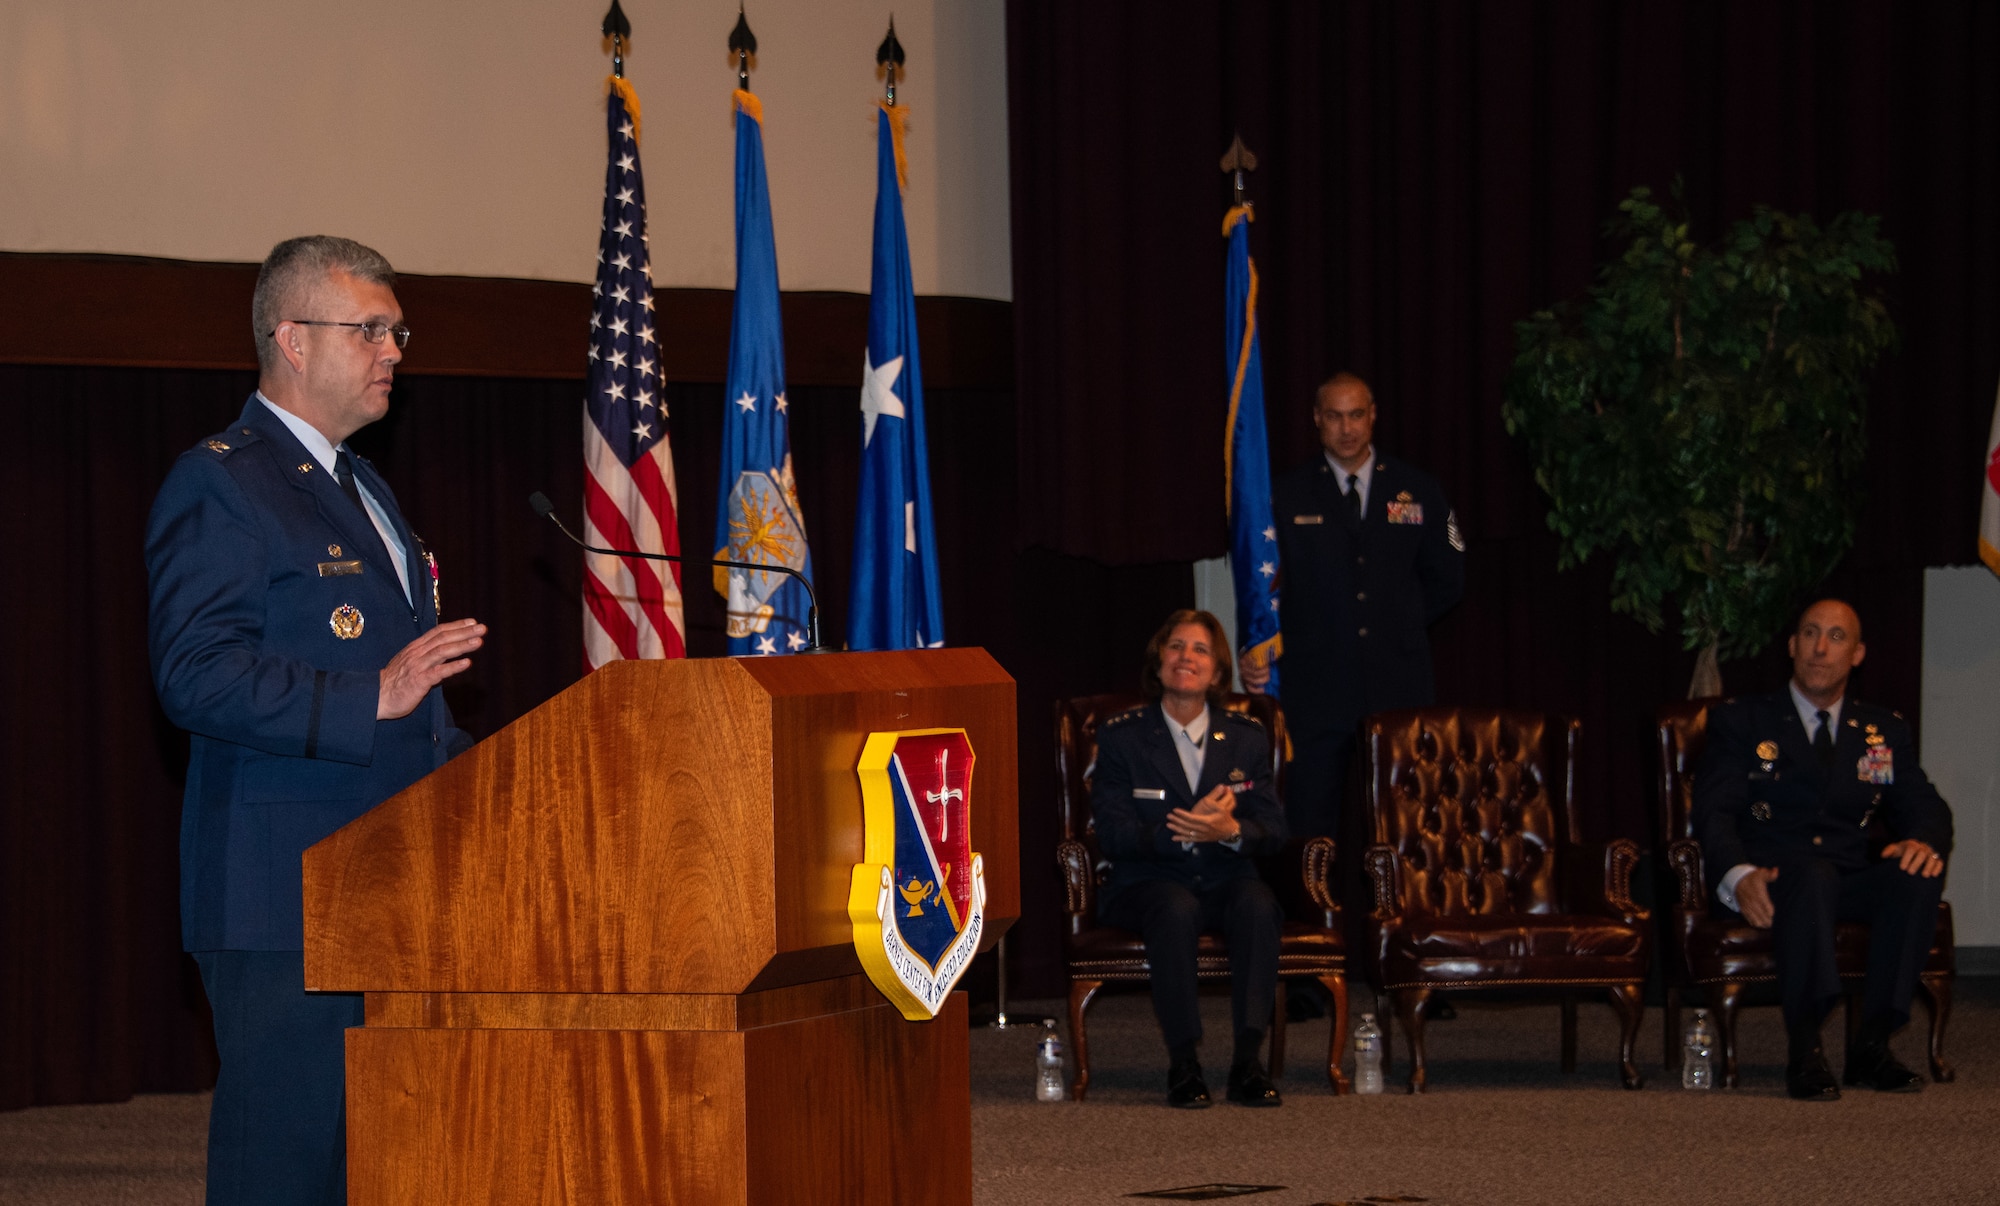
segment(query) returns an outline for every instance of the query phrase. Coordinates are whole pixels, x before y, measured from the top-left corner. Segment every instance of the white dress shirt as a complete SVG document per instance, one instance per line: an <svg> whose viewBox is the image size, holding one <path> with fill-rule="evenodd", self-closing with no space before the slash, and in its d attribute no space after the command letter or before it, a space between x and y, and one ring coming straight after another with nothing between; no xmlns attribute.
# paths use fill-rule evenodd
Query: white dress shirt
<svg viewBox="0 0 2000 1206"><path fill-rule="evenodd" d="M258 390L256 397L274 413L300 441L329 476L338 485L336 462L338 450L311 424L272 401ZM406 597L413 601L407 564L407 548L398 537L382 506L356 473L355 483L366 510L391 559Z"/></svg>
<svg viewBox="0 0 2000 1206"><path fill-rule="evenodd" d="M1359 491L1360 513L1365 516L1374 465L1372 443L1367 450L1362 466L1352 474L1357 478L1355 489ZM1350 471L1342 467L1329 451L1323 450L1323 455L1335 476L1344 497L1348 492L1348 478Z"/></svg>

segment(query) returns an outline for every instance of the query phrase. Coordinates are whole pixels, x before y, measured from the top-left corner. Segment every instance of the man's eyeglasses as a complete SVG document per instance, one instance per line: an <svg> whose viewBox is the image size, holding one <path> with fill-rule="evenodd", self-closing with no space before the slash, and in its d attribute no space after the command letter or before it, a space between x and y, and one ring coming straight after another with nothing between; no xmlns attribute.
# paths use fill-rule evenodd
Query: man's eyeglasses
<svg viewBox="0 0 2000 1206"><path fill-rule="evenodd" d="M308 320L285 320L297 325L358 328L367 342L379 345L387 335L394 335L398 348L406 348L411 335L410 328L401 324L392 325L379 322L339 322ZM266 338L275 336L275 330L266 333Z"/></svg>

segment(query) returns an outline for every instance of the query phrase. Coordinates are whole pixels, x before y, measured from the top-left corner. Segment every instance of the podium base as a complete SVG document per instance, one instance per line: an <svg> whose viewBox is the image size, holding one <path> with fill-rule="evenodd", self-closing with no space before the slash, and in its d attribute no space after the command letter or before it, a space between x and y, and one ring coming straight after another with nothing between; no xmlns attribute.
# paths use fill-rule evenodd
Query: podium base
<svg viewBox="0 0 2000 1206"><path fill-rule="evenodd" d="M842 1202L916 1202L971 1206L968 1021L965 993L954 993L935 1022L911 1023L878 997L868 1000L849 979L731 998L514 994L370 994L367 1027L347 1031L349 1202L354 1206L520 1206L565 1203L785 1206ZM692 1027L646 1029L648 1016ZM815 1000L839 1010L803 1016ZM757 1008L758 998L774 998L787 1008Z"/></svg>

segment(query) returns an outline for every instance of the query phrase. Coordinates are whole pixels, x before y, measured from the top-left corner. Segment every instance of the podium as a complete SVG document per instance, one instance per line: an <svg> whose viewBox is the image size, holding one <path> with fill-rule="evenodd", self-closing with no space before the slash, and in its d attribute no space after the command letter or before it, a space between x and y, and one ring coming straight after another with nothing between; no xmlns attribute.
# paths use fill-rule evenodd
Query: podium
<svg viewBox="0 0 2000 1206"><path fill-rule="evenodd" d="M946 649L748 659L618 662L602 668L307 851L304 862L306 987L365 993L365 1025L346 1034L349 1203L566 1204L971 1203L969 1081L965 994L955 992L933 1022L907 1022L862 973L846 908L853 865L863 861L864 813L856 765L870 732L963 727L973 748L972 840L986 867L988 946L1019 916L1014 682L982 649Z"/></svg>

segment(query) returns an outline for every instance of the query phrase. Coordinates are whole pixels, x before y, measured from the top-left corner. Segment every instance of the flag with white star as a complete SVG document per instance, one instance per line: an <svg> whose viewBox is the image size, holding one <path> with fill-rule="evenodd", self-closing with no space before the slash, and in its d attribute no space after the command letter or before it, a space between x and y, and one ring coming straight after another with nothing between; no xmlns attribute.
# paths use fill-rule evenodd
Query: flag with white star
<svg viewBox="0 0 2000 1206"><path fill-rule="evenodd" d="M878 192L875 213L870 317L861 400L863 443L849 612L849 648L857 650L939 647L944 643L941 595L932 514L913 285L900 190L904 109L882 105L878 117Z"/></svg>
<svg viewBox="0 0 2000 1206"><path fill-rule="evenodd" d="M677 503L655 317L639 151L638 101L628 81L613 77L607 102L609 154L589 345L584 424L586 541L597 546L678 554ZM585 663L593 669L615 659L685 657L685 632L678 564L586 553L584 581Z"/></svg>
<svg viewBox="0 0 2000 1206"><path fill-rule="evenodd" d="M715 546L717 558L785 566L811 578L810 556L796 492L790 448L775 243L761 134L761 103L751 92L735 91L736 159L736 283L726 383ZM764 655L797 651L808 644L808 595L797 579L782 573L717 567L714 571L715 588L726 599L726 635L731 656Z"/></svg>
<svg viewBox="0 0 2000 1206"><path fill-rule="evenodd" d="M1239 655L1246 660L1262 660L1272 667L1266 691L1275 697L1280 686L1276 660L1282 652L1279 617L1279 557L1273 513L1260 348L1256 316L1258 281L1248 237L1251 210L1244 204L1228 211L1223 230L1228 240L1225 315L1226 369L1230 403L1225 439L1226 502L1231 530L1230 564L1235 591Z"/></svg>

